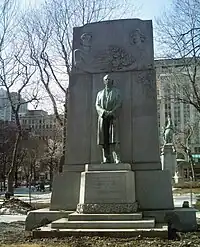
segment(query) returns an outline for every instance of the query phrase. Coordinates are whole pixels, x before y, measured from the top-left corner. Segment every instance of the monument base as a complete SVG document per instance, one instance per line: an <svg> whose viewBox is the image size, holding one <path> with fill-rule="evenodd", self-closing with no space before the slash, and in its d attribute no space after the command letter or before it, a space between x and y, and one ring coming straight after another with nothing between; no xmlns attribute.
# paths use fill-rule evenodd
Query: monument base
<svg viewBox="0 0 200 247"><path fill-rule="evenodd" d="M102 214L111 214L111 213L115 214L119 214L128 213L137 212L138 208L138 203L136 202L132 203L107 203L103 204L101 203L95 204L97 203L83 204L78 204L77 206L77 210L75 210L79 213L91 214L95 213Z"/></svg>
<svg viewBox="0 0 200 247"><path fill-rule="evenodd" d="M56 174L54 178L53 185L52 195L51 197L50 210L58 210L75 211L78 203L79 198L80 184L81 171L83 171L85 167L77 165L73 165L73 167L71 166L66 166L63 173Z"/></svg>
<svg viewBox="0 0 200 247"><path fill-rule="evenodd" d="M98 164L92 165L85 165L85 171L81 173L80 194L79 199L79 203L77 206L77 212L80 213L127 213L136 212L138 208L137 203L135 197L135 173L131 170L131 166L128 164Z"/></svg>
<svg viewBox="0 0 200 247"><path fill-rule="evenodd" d="M57 205L58 209L54 211L31 211L27 217L26 226L26 231L32 231L36 237L53 236L88 235L86 234L99 235L112 235L113 233L133 236L139 234L149 236L163 234L167 234L167 224L166 215L178 214L179 229L186 229L189 231L196 229L196 219L194 210L184 209L174 209L171 182L169 171L164 171L158 170L152 171L132 171L129 164L100 164L96 165L85 165L85 172L77 171L67 171L59 175L55 180L58 184L54 189L59 190L59 183L63 188L57 195L61 197L66 196L65 200L62 197ZM70 194L73 191L72 184L69 186L70 181L76 184L76 195L73 199L73 213L68 211L62 211L63 207L69 208L70 198ZM55 195L52 194L52 201L51 210L55 205ZM184 217L186 210L188 215L186 222ZM73 178L72 173L75 177L75 181L72 181ZM66 181L67 177L70 180ZM37 227L41 227L34 230ZM44 227L39 226L44 225Z"/></svg>
<svg viewBox="0 0 200 247"><path fill-rule="evenodd" d="M170 210L174 209L173 197L172 190L172 182L170 172L166 170L165 171L159 170L147 170L145 171L137 171L135 172L136 184L136 199L138 202L141 211L156 210Z"/></svg>
<svg viewBox="0 0 200 247"><path fill-rule="evenodd" d="M174 147L173 144L172 144L168 143L170 144L165 144L162 149L161 160L162 166L162 170L169 170L171 177L172 179L175 176L177 164L176 157L176 152Z"/></svg>
<svg viewBox="0 0 200 247"><path fill-rule="evenodd" d="M31 231L36 228L46 225L52 222L61 218L66 217L66 218L71 214L74 212L70 211L61 211L57 210L53 211L48 208L43 208L41 209L33 210L29 212L28 212L25 223L25 230L27 231Z"/></svg>

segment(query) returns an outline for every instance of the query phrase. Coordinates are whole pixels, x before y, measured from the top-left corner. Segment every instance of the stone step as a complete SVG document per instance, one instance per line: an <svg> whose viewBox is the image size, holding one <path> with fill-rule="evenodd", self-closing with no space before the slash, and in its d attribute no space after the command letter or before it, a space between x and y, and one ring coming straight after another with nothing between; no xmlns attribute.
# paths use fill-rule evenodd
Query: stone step
<svg viewBox="0 0 200 247"><path fill-rule="evenodd" d="M167 225L165 224L156 224L154 228L138 229L132 229L134 228L128 229L77 229L52 229L50 224L48 225L34 230L30 233L33 238L37 238L54 237L61 238L71 236L94 236L121 237L125 238L126 237L135 237L140 235L142 237L158 237L167 238L168 236L168 232Z"/></svg>
<svg viewBox="0 0 200 247"><path fill-rule="evenodd" d="M142 219L142 213L123 214L79 214L75 212L69 215L68 216L68 220L71 221L126 221L126 220L130 221L134 220L138 220Z"/></svg>
<svg viewBox="0 0 200 247"><path fill-rule="evenodd" d="M154 228L155 226L155 219L147 219L128 221L69 221L68 218L62 218L60 219L55 221L51 223L51 227L57 229L128 229L133 228L131 229L144 228Z"/></svg>

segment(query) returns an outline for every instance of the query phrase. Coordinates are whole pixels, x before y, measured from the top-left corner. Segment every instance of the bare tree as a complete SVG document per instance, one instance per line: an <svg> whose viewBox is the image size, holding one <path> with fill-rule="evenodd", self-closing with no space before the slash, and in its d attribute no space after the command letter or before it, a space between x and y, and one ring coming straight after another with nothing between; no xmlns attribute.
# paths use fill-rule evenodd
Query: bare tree
<svg viewBox="0 0 200 247"><path fill-rule="evenodd" d="M21 40L20 31L18 28L19 21L18 11L17 6L14 0L4 0L2 5L0 5L1 26L0 27L1 32L0 41L0 86L5 89L6 93L6 97L9 103L6 107L10 108L12 116L10 120L14 120L17 127L17 130L15 138L15 142L12 154L12 160L9 172L8 173L8 191L13 195L13 185L14 173L16 169L16 163L18 148L21 139L23 135L23 131L21 127L20 118L19 114L22 108L29 103L37 101L37 88L38 84L33 79L36 69L28 63L28 58L26 55L26 44ZM22 100L22 96L24 97Z"/></svg>
<svg viewBox="0 0 200 247"><path fill-rule="evenodd" d="M56 126L51 136L51 138L45 140L45 143L46 149L42 159L41 158L41 163L43 163L43 165L49 173L50 185L50 191L52 190L53 176L55 172L59 172L59 162L61 158L62 154L62 139L60 134L60 130L59 126Z"/></svg>
<svg viewBox="0 0 200 247"><path fill-rule="evenodd" d="M7 121L0 121L0 175L1 173L0 178L3 183L3 187L5 191L6 187L6 175L10 166L12 157L12 152L14 145L16 132L16 128L15 124L10 123Z"/></svg>
<svg viewBox="0 0 200 247"><path fill-rule="evenodd" d="M200 53L200 0L185 0L181 1L175 0L173 3L172 8L163 14L161 18L157 19L156 26L158 39L157 40L160 47L162 57L169 59L170 60L161 61L163 69L165 70L165 77L173 93L170 96L170 98L193 106L200 113L200 90L199 69L200 61L199 57Z"/></svg>
<svg viewBox="0 0 200 247"><path fill-rule="evenodd" d="M59 116L57 103L60 100L63 104L66 98L68 81L71 74L72 58L72 43L73 27L83 25L92 22L111 19L109 18L131 17L136 8L130 1L114 0L109 1L107 0L75 0L71 1L65 0L49 0L38 10L33 10L25 16L22 24L22 28L26 35L26 39L29 45L30 56L34 63L38 68L41 81L51 100L55 114L61 126L64 126ZM55 88L57 88L57 93L55 93Z"/></svg>
<svg viewBox="0 0 200 247"><path fill-rule="evenodd" d="M39 162L40 160L43 156L46 148L46 144L45 141L41 140L36 136L31 136L27 139L22 141L21 143L21 147L24 152L25 156L23 162L21 163L21 167L26 180L26 185L28 188L28 185L36 184L36 181L39 177L40 168L39 167Z"/></svg>
<svg viewBox="0 0 200 247"><path fill-rule="evenodd" d="M72 64L72 51L73 27L80 26L93 22L106 20L127 17L125 18L133 17L136 10L133 0L52 0L47 0L41 8L31 12L24 16L24 20L22 23L22 29L25 34L29 49L30 56L34 64L38 69L38 73L44 88L52 102L54 113L59 123L63 128L63 157L65 157L66 148L64 145L67 133L66 134L67 122L68 86L68 81L70 80ZM64 104L64 122L59 115L59 109L63 108Z"/></svg>
<svg viewBox="0 0 200 247"><path fill-rule="evenodd" d="M191 175L193 181L195 179L194 166L195 164L193 156L192 158L191 145L190 147L191 142L191 138L194 134L194 130L195 126L191 125L188 123L184 130L182 132L180 131L176 133L175 134L175 143L177 148L181 149L185 153L187 157L187 161L189 162L191 170Z"/></svg>

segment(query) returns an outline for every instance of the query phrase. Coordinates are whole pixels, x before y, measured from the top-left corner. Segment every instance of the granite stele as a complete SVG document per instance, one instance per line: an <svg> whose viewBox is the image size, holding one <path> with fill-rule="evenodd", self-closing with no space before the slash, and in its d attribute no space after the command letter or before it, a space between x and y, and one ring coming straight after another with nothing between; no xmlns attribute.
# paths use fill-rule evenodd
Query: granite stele
<svg viewBox="0 0 200 247"><path fill-rule="evenodd" d="M74 28L73 39L73 60L72 75L69 82L69 101L68 110L66 154L63 172L55 176L51 200L50 209L37 210L29 213L26 222L26 231L39 227L33 231L36 236L58 236L78 234L103 234L114 235L124 233L132 235L142 234L151 235L159 235L167 232L164 226L166 213L175 212L173 201L171 179L169 170L162 171L160 159L157 117L156 79L154 65L152 22L138 19L127 19L93 23ZM103 84L109 77L115 88L105 90L106 100L110 99L112 103L106 102L109 106L101 114L101 109L96 106L104 107ZM105 118L101 124L106 131L110 131L108 139L103 132L104 142L100 140L97 132L101 121L101 117ZM114 112L113 105L119 109L119 113ZM191 229L196 229L195 219ZM111 156L113 146L115 155ZM160 227L157 223L163 223ZM191 214L195 214L192 210Z"/></svg>

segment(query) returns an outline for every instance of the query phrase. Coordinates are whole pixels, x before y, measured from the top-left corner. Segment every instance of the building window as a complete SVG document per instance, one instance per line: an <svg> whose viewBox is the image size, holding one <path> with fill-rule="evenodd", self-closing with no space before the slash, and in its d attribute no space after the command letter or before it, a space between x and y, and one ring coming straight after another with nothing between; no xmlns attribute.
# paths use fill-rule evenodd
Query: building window
<svg viewBox="0 0 200 247"><path fill-rule="evenodd" d="M200 153L200 147L195 147L194 150L195 153Z"/></svg>
<svg viewBox="0 0 200 247"><path fill-rule="evenodd" d="M186 169L184 169L184 178L188 178L188 170Z"/></svg>

